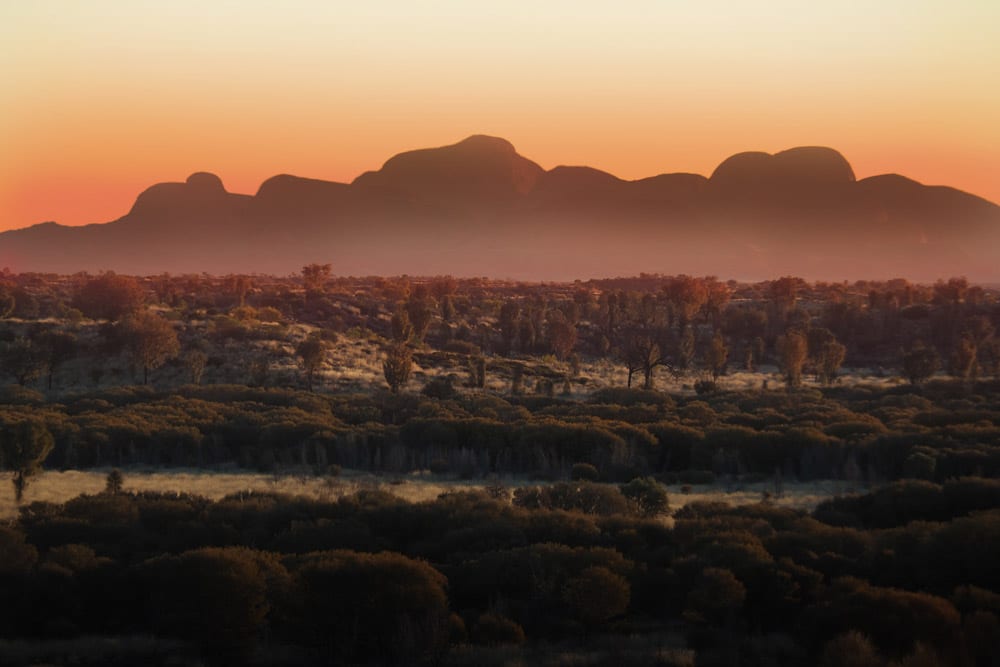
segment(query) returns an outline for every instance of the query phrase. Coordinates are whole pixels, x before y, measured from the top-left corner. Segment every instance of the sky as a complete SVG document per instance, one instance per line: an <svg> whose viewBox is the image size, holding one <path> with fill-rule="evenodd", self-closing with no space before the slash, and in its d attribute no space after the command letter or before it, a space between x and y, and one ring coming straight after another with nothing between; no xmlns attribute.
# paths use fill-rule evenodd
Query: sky
<svg viewBox="0 0 1000 667"><path fill-rule="evenodd" d="M346 182L404 150L452 144L474 133L508 138L521 154L548 168L563 164L593 166L629 179L681 171L708 175L726 156L746 150L774 152L801 145L826 145L843 152L859 177L895 171L928 184L948 184L1000 203L1000 3L995 0L769 1L704 0L530 1L410 0L399 2L136 0L1 0L0 5L0 231L51 220L70 225L109 221L126 213L138 193L155 182L180 181L195 170L216 172L232 192L254 193L262 181L278 172Z"/></svg>

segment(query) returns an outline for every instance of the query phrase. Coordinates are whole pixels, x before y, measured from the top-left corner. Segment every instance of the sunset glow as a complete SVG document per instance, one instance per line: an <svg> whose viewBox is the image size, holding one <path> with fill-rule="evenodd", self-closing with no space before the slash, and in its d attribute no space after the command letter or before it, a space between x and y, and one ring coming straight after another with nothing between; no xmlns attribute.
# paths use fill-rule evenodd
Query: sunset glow
<svg viewBox="0 0 1000 667"><path fill-rule="evenodd" d="M0 5L0 136L0 230L51 220L72 225L113 220L126 212L139 192L155 182L182 180L193 171L217 172L230 191L253 193L264 179L280 172L347 182L404 149L450 144L476 132L500 136L547 169L562 164L587 164L629 179L682 170L708 175L727 156L747 149L774 152L798 145L831 145L849 160L859 178L893 170L927 184L946 184L1000 202L1000 3L974 0L812 3L789 2L543 2L476 3L453 1L362 3L292 2L82 2L44 0Z"/></svg>

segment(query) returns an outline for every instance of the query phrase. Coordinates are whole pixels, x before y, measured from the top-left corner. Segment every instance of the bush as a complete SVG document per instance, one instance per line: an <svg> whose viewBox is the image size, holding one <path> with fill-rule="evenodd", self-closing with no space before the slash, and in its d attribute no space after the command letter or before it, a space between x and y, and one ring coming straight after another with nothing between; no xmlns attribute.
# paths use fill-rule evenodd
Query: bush
<svg viewBox="0 0 1000 667"><path fill-rule="evenodd" d="M713 472L709 470L688 470L678 473L678 481L686 485L707 485L715 483L715 476Z"/></svg>
<svg viewBox="0 0 1000 667"><path fill-rule="evenodd" d="M421 392L425 396L441 400L453 399L457 394L452 378L449 374L448 376L439 376L432 378L426 383Z"/></svg>
<svg viewBox="0 0 1000 667"><path fill-rule="evenodd" d="M571 483L562 482L540 487L521 487L515 490L512 504L529 509L555 509L601 515L624 514L630 513L629 503L617 488L589 482L581 482Z"/></svg>
<svg viewBox="0 0 1000 667"><path fill-rule="evenodd" d="M522 644L525 640L525 635L521 626L510 619L496 613L487 613L479 616L473 628L472 639L475 643L491 646L495 646L511 644Z"/></svg>
<svg viewBox="0 0 1000 667"><path fill-rule="evenodd" d="M630 500L636 508L637 513L644 517L652 517L666 512L669 506L667 489L652 477L637 478L620 487L623 496Z"/></svg>
<svg viewBox="0 0 1000 667"><path fill-rule="evenodd" d="M588 567L568 582L564 591L564 599L578 619L586 625L592 627L622 614L627 610L630 599L630 586L627 580L604 567Z"/></svg>
<svg viewBox="0 0 1000 667"><path fill-rule="evenodd" d="M597 482L600 476L598 469L594 466L588 463L577 463L572 466L571 473L571 479L575 481L584 481Z"/></svg>

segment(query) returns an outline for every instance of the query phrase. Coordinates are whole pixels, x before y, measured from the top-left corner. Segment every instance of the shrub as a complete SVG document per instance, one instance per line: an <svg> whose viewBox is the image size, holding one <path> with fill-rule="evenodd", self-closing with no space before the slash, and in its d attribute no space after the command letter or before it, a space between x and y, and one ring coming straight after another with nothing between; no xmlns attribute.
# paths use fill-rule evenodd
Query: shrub
<svg viewBox="0 0 1000 667"><path fill-rule="evenodd" d="M665 487L651 477L637 478L620 487L623 496L630 500L636 508L637 513L644 517L652 517L666 512L669 507L668 495Z"/></svg>
<svg viewBox="0 0 1000 667"><path fill-rule="evenodd" d="M525 640L525 635L521 626L507 617L494 613L486 613L479 616L473 628L472 638L475 643L491 646L496 646L510 644L522 644Z"/></svg>
<svg viewBox="0 0 1000 667"><path fill-rule="evenodd" d="M571 479L575 481L584 481L597 482L600 476L598 469L594 466L588 463L577 463L572 466L571 473Z"/></svg>
<svg viewBox="0 0 1000 667"><path fill-rule="evenodd" d="M438 376L430 379L421 390L421 394L428 397L443 400L454 398L457 392L454 386L453 379L450 375L445 376Z"/></svg>

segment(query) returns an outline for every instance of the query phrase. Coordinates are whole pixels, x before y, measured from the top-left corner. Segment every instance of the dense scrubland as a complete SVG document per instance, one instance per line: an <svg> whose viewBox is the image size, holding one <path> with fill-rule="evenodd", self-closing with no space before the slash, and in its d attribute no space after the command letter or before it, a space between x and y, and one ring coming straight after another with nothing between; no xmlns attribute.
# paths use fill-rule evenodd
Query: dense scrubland
<svg viewBox="0 0 1000 667"><path fill-rule="evenodd" d="M10 472L19 512L0 532L0 660L6 664L142 664L993 665L1000 626L1000 481L1000 305L997 294L957 278L924 287L903 281L812 284L790 277L756 285L668 275L554 285L438 278L332 278L329 266L311 265L294 277L3 275L0 291L0 370L11 384L0 392L1 462ZM384 480L386 484L323 496L242 490L219 498L129 488L132 470L235 468L337 483L346 472ZM57 503L33 499L30 489L40 470L111 469L104 490ZM780 504L787 485L834 479L860 494L833 497L808 510ZM733 487L766 484L758 502L740 505L676 499L706 484ZM476 483L424 500L407 501L385 487L428 476Z"/></svg>

